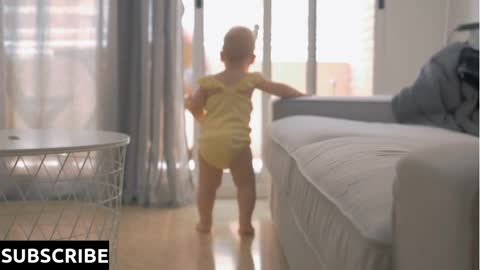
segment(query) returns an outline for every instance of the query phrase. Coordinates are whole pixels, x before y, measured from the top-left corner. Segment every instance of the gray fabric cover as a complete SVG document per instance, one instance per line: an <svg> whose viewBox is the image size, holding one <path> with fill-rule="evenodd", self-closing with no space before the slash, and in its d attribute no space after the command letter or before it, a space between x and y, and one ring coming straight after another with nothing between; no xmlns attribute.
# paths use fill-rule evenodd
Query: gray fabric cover
<svg viewBox="0 0 480 270"><path fill-rule="evenodd" d="M395 116L398 122L429 125L441 127L457 131L466 132L478 136L478 90L466 83L462 83L457 74L457 70L459 58L461 51L469 45L466 43L453 43L442 50L432 57L430 61L425 65L417 79L413 85L404 89L392 99L392 105Z"/></svg>

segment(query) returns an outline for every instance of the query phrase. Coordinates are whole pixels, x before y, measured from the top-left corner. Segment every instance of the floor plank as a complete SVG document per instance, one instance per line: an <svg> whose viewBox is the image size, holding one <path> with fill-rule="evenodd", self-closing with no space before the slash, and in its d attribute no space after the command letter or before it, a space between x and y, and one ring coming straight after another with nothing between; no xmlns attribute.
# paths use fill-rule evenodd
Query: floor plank
<svg viewBox="0 0 480 270"><path fill-rule="evenodd" d="M194 206L176 209L123 208L120 230L118 249L118 269L122 270L133 269L189 270L289 270L278 242L270 216L268 202L263 200L258 202L254 215L254 226L256 230L256 235L253 239L241 238L237 235L237 209L235 200L221 200L216 202L215 211L215 223L211 235L200 235L193 229L197 218Z"/></svg>

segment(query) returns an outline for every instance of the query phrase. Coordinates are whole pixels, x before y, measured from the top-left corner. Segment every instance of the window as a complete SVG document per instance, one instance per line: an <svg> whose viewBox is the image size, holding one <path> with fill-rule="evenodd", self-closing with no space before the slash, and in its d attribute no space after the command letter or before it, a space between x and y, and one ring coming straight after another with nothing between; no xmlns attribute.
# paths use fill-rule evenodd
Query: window
<svg viewBox="0 0 480 270"><path fill-rule="evenodd" d="M18 1L6 0L3 8L4 30L4 43L7 53L24 55L40 53L50 55L56 50L72 48L95 48L97 39L98 9L98 1L94 0L49 0L47 5L36 1L28 0Z"/></svg>
<svg viewBox="0 0 480 270"><path fill-rule="evenodd" d="M375 9L373 0L338 0L334 1L324 0L317 0L316 19L316 34L317 80L316 94L326 96L363 96L372 94L373 70L374 15Z"/></svg>
<svg viewBox="0 0 480 270"><path fill-rule="evenodd" d="M287 0L272 0L271 37L272 79L289 84L306 94L306 76L308 53L308 1L304 0L293 1Z"/></svg>

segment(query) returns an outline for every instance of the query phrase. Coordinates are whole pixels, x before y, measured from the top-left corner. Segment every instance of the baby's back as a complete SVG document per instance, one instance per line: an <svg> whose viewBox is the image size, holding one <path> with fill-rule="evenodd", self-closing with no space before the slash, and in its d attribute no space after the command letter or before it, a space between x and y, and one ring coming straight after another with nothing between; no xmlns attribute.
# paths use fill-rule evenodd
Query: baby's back
<svg viewBox="0 0 480 270"><path fill-rule="evenodd" d="M225 167L224 162L234 156L236 152L250 145L250 134L251 130L249 126L251 112L253 108L250 97L251 93L255 87L258 76L254 73L245 75L241 80L230 85L225 84L214 76L208 76L199 80L199 86L208 92L205 108L206 113L201 121L200 146L200 152L204 158L219 167Z"/></svg>
<svg viewBox="0 0 480 270"><path fill-rule="evenodd" d="M226 136L244 136L249 137L250 131L249 125L251 113L253 109L250 97L252 92L255 87L255 81L258 75L255 73L245 75L241 79L234 82L225 83L215 76L208 76L203 78L199 81L200 87L204 88L208 94L205 108L206 114L201 122L202 134L208 133L209 137L215 134Z"/></svg>

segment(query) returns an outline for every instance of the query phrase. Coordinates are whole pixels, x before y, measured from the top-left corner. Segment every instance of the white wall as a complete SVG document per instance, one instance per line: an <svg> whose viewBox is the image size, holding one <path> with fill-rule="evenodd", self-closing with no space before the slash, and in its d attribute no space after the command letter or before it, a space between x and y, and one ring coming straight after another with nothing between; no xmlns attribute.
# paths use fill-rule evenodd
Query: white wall
<svg viewBox="0 0 480 270"><path fill-rule="evenodd" d="M451 31L460 24L464 23L475 22L479 21L479 0L449 0L448 24L448 31Z"/></svg>
<svg viewBox="0 0 480 270"><path fill-rule="evenodd" d="M375 55L375 79L374 95L391 95L412 84L416 78L421 68L429 59L432 55L446 45L448 33L460 23L478 21L479 0L386 0L386 9L378 12L376 30L381 32L377 37Z"/></svg>
<svg viewBox="0 0 480 270"><path fill-rule="evenodd" d="M434 53L444 46L446 24L447 20L447 4L449 0L386 0L386 8L382 11L383 21L377 22L384 25L383 34L378 37L384 48L380 54L376 53L376 65L380 65L375 69L376 73L374 94L381 95L395 94L403 88L411 84L415 79L421 67L430 57Z"/></svg>

